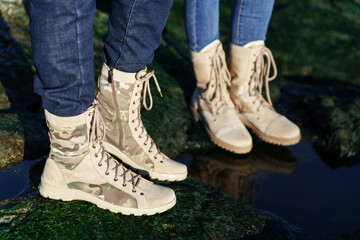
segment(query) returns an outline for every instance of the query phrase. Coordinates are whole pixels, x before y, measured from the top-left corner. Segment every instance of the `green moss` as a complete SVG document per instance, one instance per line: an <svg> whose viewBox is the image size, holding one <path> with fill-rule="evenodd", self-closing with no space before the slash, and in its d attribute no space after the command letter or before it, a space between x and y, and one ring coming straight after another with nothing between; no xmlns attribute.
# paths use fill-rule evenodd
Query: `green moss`
<svg viewBox="0 0 360 240"><path fill-rule="evenodd" d="M309 112L315 126L322 131L322 136L316 145L323 155L326 152L334 154L333 159L335 155L341 158L357 158L360 152L360 98L356 96L354 92L342 95L334 93L333 95L327 94L323 94L307 98L305 101Z"/></svg>
<svg viewBox="0 0 360 240"><path fill-rule="evenodd" d="M9 109L11 106L9 99L3 86L0 80L0 109Z"/></svg>
<svg viewBox="0 0 360 240"><path fill-rule="evenodd" d="M22 161L24 152L24 132L20 122L20 120L17 114L0 114L0 168L8 167L21 161Z"/></svg>
<svg viewBox="0 0 360 240"><path fill-rule="evenodd" d="M287 225L265 214L255 210L228 197L221 193L215 192L213 188L189 178L185 182L164 184L174 189L177 196L177 205L172 209L162 214L144 217L126 216L100 209L89 203L78 201L67 202L45 199L36 194L0 202L0 212L2 221L0 225L0 239L96 239L237 239L267 233L270 238L282 228L283 233L293 234L292 230L285 230ZM285 239L279 234L277 239ZM272 228L273 232L267 230Z"/></svg>
<svg viewBox="0 0 360 240"><path fill-rule="evenodd" d="M272 50L283 75L297 75L317 77L327 77L334 78L359 85L360 80L358 64L360 57L360 44L358 40L360 33L359 17L360 8L359 4L352 0L338 1L296 1L280 0L276 2L269 30L267 43Z"/></svg>
<svg viewBox="0 0 360 240"><path fill-rule="evenodd" d="M20 112L16 113L0 113L0 169L10 167L26 158L31 159L42 156L48 152L49 148L49 142L44 120L42 115L34 114L27 112Z"/></svg>

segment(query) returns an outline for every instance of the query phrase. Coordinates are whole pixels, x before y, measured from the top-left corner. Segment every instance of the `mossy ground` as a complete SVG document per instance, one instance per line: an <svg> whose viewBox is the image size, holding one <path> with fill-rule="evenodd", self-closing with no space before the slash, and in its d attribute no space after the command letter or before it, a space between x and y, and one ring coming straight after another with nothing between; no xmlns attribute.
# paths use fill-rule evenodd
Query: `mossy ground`
<svg viewBox="0 0 360 240"><path fill-rule="evenodd" d="M318 145L334 156L354 159L360 152L359 127L359 97L360 77L358 64L360 60L359 41L360 33L359 20L360 6L358 1L351 0L337 1L316 0L302 1L277 0L269 30L267 44L273 52L281 75L271 86L273 97L284 103L288 111L301 112L295 120L303 127L311 126L319 135ZM63 202L44 199L37 194L35 189L22 197L0 202L0 238L45 238L64 239L75 238L85 239L104 238L209 239L237 239L241 238L290 239L294 232L270 217L233 200L190 178L180 183L164 184L174 188L178 197L178 203L173 210L160 215L140 218L110 213L85 202ZM163 37L163 42L156 52L155 59L150 67L155 70L165 97L160 98L153 87L154 107L152 111L143 113L143 120L149 132L163 152L174 158L185 151L217 149L209 140L203 128L193 121L188 110L188 106L195 83L191 62L186 46L186 38L184 28L182 0L175 0ZM32 66L28 16L20 1L3 1L0 20L0 49L7 49L7 55L0 55L0 80L3 86L0 90L1 116L0 129L6 129L6 137L1 141L12 147L18 146L12 141L25 140L24 151L20 146L14 153L20 156L22 151L26 152L26 144L38 143L39 147L36 152L45 154L48 143L43 139L46 131L43 116L38 113L39 104L33 100L32 81L34 70ZM95 76L99 73L102 63L102 36L107 30L107 13L100 8L96 13L94 26ZM222 0L220 34L226 50L228 52L230 16L233 0ZM37 167L33 175L39 177L43 165Z"/></svg>
<svg viewBox="0 0 360 240"><path fill-rule="evenodd" d="M256 210L216 191L211 187L195 180L190 177L185 181L177 183L160 183L175 190L177 197L177 203L174 208L164 213L152 216L135 217L112 213L106 210L100 209L89 203L78 201L67 202L45 199L39 196L35 187L38 183L41 172L40 170L44 163L39 161L31 170L33 188L22 197L7 200L0 202L0 239L233 239L250 238L271 239L293 239L298 232L282 220Z"/></svg>

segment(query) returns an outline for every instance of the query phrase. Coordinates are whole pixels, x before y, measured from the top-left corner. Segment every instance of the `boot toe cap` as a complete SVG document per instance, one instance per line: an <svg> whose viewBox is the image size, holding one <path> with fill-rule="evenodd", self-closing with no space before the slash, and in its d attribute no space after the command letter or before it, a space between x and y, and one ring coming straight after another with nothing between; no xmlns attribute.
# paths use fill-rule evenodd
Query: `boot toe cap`
<svg viewBox="0 0 360 240"><path fill-rule="evenodd" d="M229 145L236 147L248 147L252 145L252 140L251 136L245 127L241 127L236 126L232 127L224 128L217 132L216 135L220 140Z"/></svg>
<svg viewBox="0 0 360 240"><path fill-rule="evenodd" d="M284 116L279 117L275 122L274 120L270 125L268 129L269 134L273 135L275 137L287 139L292 139L297 138L301 135L299 127Z"/></svg>
<svg viewBox="0 0 360 240"><path fill-rule="evenodd" d="M187 169L186 165L183 164L170 159L168 157L164 157L162 161L159 162L161 163L156 164L155 169L155 171L160 173L175 174L183 174L187 173Z"/></svg>
<svg viewBox="0 0 360 240"><path fill-rule="evenodd" d="M148 190L146 194L147 200L148 200L149 208L159 208L172 202L177 199L174 191L171 189L167 187L161 186L156 184L152 184L151 189Z"/></svg>

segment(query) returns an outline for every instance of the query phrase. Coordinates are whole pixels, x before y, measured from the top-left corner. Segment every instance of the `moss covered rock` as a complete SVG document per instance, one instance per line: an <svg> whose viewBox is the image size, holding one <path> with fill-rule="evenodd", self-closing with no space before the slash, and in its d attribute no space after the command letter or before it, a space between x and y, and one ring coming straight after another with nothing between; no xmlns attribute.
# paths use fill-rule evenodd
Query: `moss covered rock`
<svg viewBox="0 0 360 240"><path fill-rule="evenodd" d="M249 206L240 203L221 193L217 192L212 188L189 177L186 181L175 183L161 183L173 188L177 196L177 203L174 208L164 213L151 216L138 217L132 216L126 216L98 208L94 205L80 201L65 202L45 199L35 193L31 193L25 196L0 202L0 239L138 239L245 239L249 238L270 239L295 239L298 233L296 229L284 221L274 216L255 210ZM32 191L36 191L35 186Z"/></svg>
<svg viewBox="0 0 360 240"><path fill-rule="evenodd" d="M267 42L273 52L282 75L287 79L288 85L292 86L291 94L283 97L287 98L297 98L302 114L302 122L308 124L317 135L315 145L323 160L332 167L355 164L360 162L360 123L359 104L360 82L360 47L358 39L360 35L360 27L359 23L360 5L358 1L351 0L339 1L296 1L280 0L276 2L269 30ZM290 99L289 103L295 99Z"/></svg>
<svg viewBox="0 0 360 240"><path fill-rule="evenodd" d="M19 162L23 160L24 147L25 143L24 142L24 133L19 118L16 114L0 114L0 168L8 167Z"/></svg>

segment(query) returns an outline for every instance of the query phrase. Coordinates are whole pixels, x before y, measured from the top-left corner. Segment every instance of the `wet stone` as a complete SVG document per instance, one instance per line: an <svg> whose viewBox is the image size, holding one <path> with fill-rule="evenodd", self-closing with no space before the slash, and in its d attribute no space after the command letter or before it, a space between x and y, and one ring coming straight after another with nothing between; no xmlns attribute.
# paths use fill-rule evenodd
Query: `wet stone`
<svg viewBox="0 0 360 240"><path fill-rule="evenodd" d="M346 86L348 85L344 83L342 87L338 87L336 91L327 90L327 93L319 94L314 96L308 97L303 100L303 104L307 108L308 116L311 120L311 126L317 130L319 135L314 145L322 158L329 165L334 168L344 165L349 166L360 163L360 97L359 99L360 88L353 86Z"/></svg>
<svg viewBox="0 0 360 240"><path fill-rule="evenodd" d="M57 239L65 236L70 239L78 237L80 231L83 238L130 239L186 239L190 236L195 239L235 239L257 237L271 239L295 239L298 233L297 229L274 215L267 214L252 208L216 191L211 187L197 181L190 177L186 181L175 183L167 183L161 182L161 184L173 188L177 196L177 205L172 209L164 213L145 217L126 216L98 208L92 204L81 201L75 201L67 202L45 199L38 195L36 188L39 178L39 171L32 171L32 175L38 175L33 182L32 190L24 196L0 202L0 239L15 239L30 238L43 239L48 238ZM42 167L43 163L37 166Z"/></svg>
<svg viewBox="0 0 360 240"><path fill-rule="evenodd" d="M359 33L358 15L359 5L356 1L302 1L278 0L276 4L268 36L268 45L273 52L282 76L270 85L273 98L287 100L279 109L293 110L297 107L304 108L299 111L302 127L311 125L319 131L319 142L323 142L324 151L345 158L356 156L356 144L358 133L358 103L348 103L351 99L349 93L346 101L342 102L342 96L331 97L323 95L331 88L337 91L339 85L345 82L351 86L359 87L358 56L359 42L357 37ZM79 201L65 202L46 199L39 196L37 189L44 162L30 168L31 186L21 197L0 201L0 239L17 239L30 238L39 239L78 238L80 232L83 238L128 239L140 238L167 239L242 239L296 239L297 229L275 216L261 212L239 202L190 177L186 181L178 183L160 183L175 189L178 201L172 210L162 214L148 217L125 216L100 209L89 203ZM188 108L195 83L190 57L187 50L183 19L183 0L175 0L163 37L163 41L150 68L154 68L165 96L161 98L154 92L154 110L143 113L144 123L148 131L163 152L174 158L185 151L204 150L216 150L203 128L192 120ZM34 72L31 66L31 53L28 26L29 20L19 1L13 1L11 11L1 11L4 19L0 18L0 48L8 50L8 56L0 56L0 73L4 75L0 80L5 90L0 90L0 102L4 108L13 108L0 113L0 144L5 149L0 149L0 166L8 166L21 160L24 155L34 156L48 152L47 135L43 115L35 111L19 107L20 102L28 107L32 101L32 80ZM289 174L297 162L285 151L286 161L276 162L267 149L261 149L268 157L253 155L240 159L234 168L230 167L232 157L219 161L197 156L198 168L214 166L225 169L224 182L234 174L240 178L243 170L255 173L259 170L273 170L283 174ZM106 12L97 10L94 22L95 70L98 75L102 62L102 36L106 30L108 16ZM221 3L221 39L228 51L229 29L225 25L230 17L232 0ZM320 83L318 77L331 77L335 79L331 86L328 81ZM309 81L292 81L292 76L301 76ZM345 69L339 58L348 59ZM234 194L239 200L245 197ZM302 124L308 121L313 123L308 125ZM331 121L335 114L339 117Z"/></svg>

